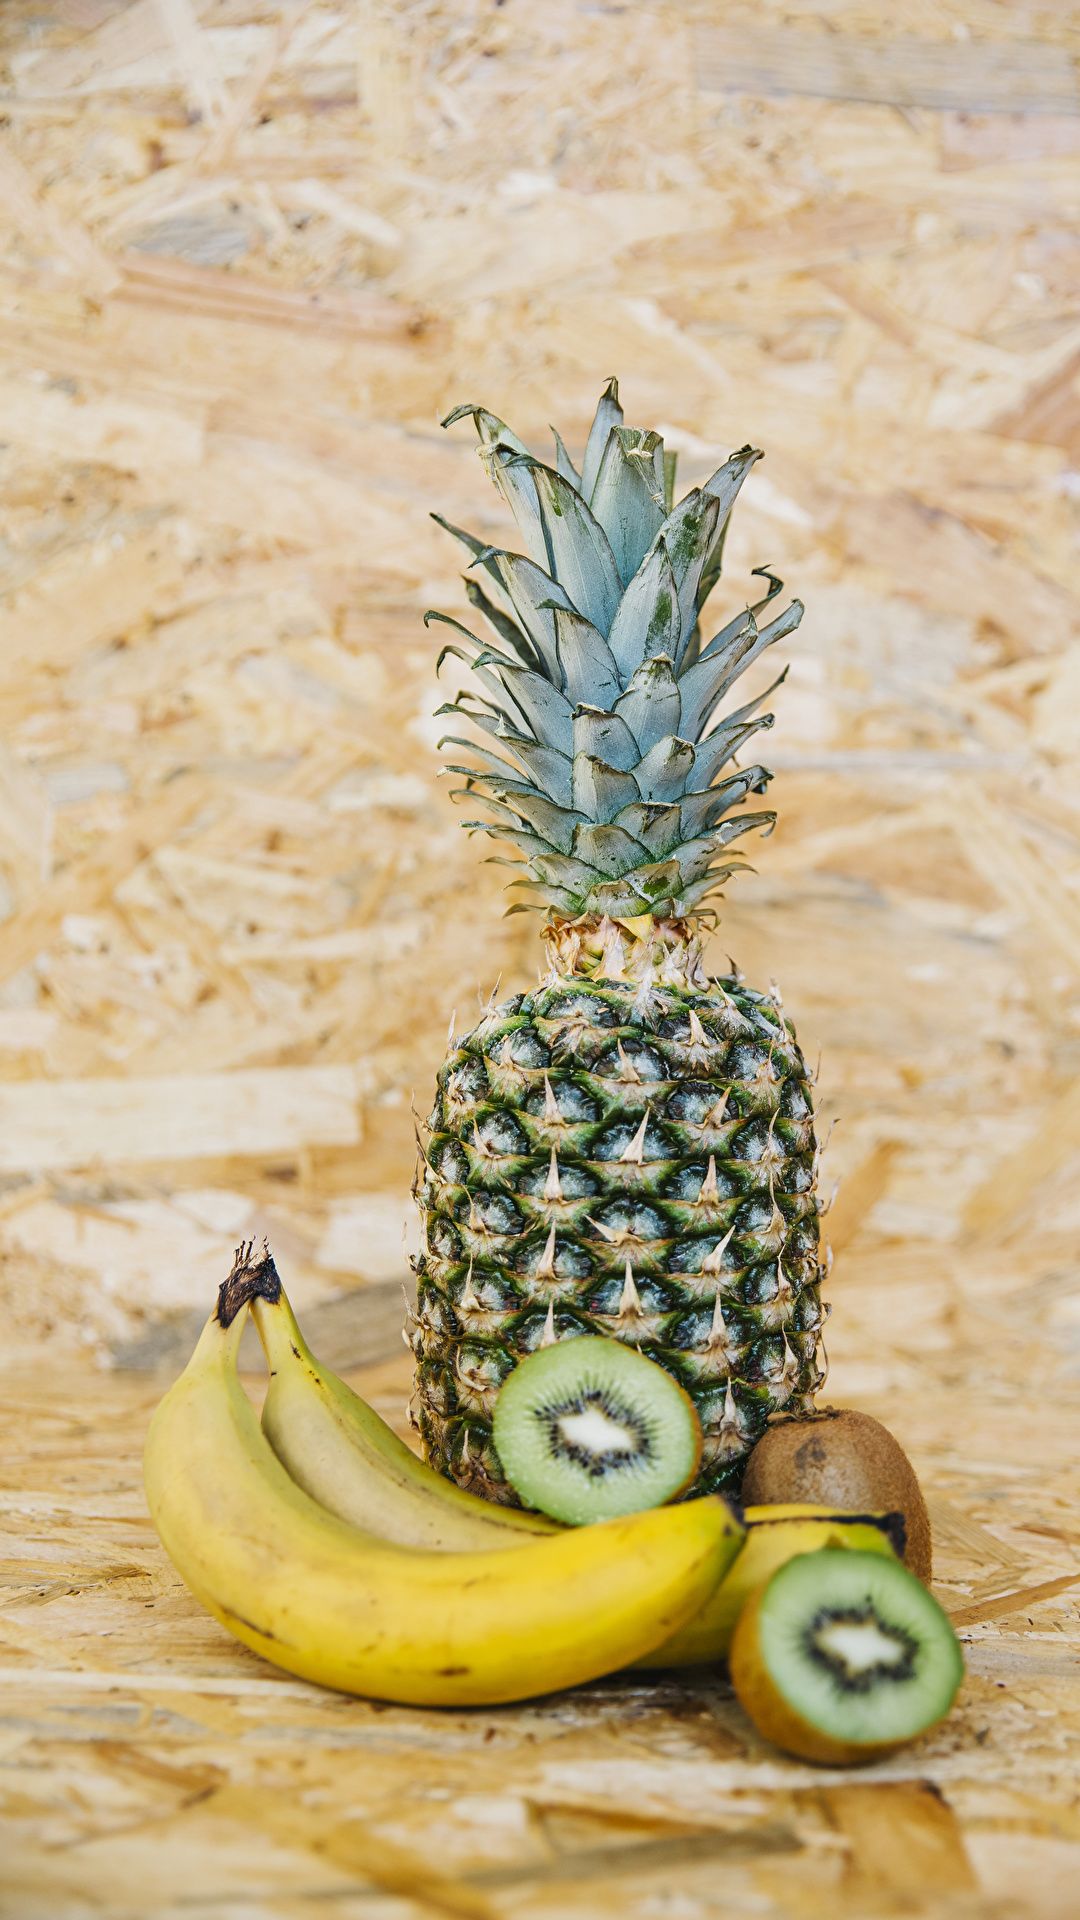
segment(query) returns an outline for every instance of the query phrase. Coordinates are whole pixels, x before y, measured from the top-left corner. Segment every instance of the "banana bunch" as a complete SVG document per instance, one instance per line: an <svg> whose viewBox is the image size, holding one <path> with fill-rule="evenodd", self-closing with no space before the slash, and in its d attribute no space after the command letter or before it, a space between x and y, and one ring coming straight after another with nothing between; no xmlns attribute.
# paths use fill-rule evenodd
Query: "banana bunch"
<svg viewBox="0 0 1080 1920"><path fill-rule="evenodd" d="M888 1520L799 1507L749 1509L745 1528L724 1501L713 1496L568 1531L539 1516L494 1505L455 1486L418 1459L371 1407L315 1359L304 1340L269 1255L257 1260L243 1247L186 1369L152 1417L144 1458L148 1502L161 1541L192 1593L238 1639L280 1667L339 1690L416 1705L476 1705L524 1699L580 1683L626 1666L679 1667L722 1658L744 1601L786 1558L829 1543L891 1553ZM271 1371L261 1424L238 1378L239 1336L250 1309Z"/></svg>
<svg viewBox="0 0 1080 1920"><path fill-rule="evenodd" d="M408 1476L374 1421L359 1424L350 1463L352 1521L316 1502L278 1459L239 1381L237 1355L244 1318L254 1300L275 1308L281 1287L269 1256L255 1264L243 1248L187 1368L153 1415L146 1444L145 1479L151 1514L165 1549L196 1598L242 1642L287 1671L343 1691L417 1705L472 1705L515 1701L577 1684L636 1661L685 1624L709 1599L740 1547L744 1529L723 1500L711 1497L545 1537L530 1535L519 1553L471 1540L466 1550L406 1544L380 1533ZM329 1429L311 1419L301 1451L312 1476L321 1473L320 1447Z"/></svg>

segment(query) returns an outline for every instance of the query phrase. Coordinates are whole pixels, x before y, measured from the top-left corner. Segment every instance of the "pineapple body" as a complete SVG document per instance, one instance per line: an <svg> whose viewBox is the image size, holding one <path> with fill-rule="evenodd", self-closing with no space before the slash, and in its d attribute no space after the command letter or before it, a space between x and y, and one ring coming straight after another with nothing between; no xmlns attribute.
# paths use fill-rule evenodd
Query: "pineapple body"
<svg viewBox="0 0 1080 1920"><path fill-rule="evenodd" d="M803 1056L776 1001L731 977L691 984L552 974L538 989L492 1006L472 1032L452 1046L439 1074L419 1194L425 1234L411 1337L417 1361L413 1413L431 1462L460 1483L497 1500L512 1501L491 1438L492 1407L500 1384L519 1360L543 1342L592 1333L625 1340L667 1368L695 1399L706 1443L695 1491L738 1488L745 1457L774 1409L807 1405L823 1374L812 1100Z"/></svg>

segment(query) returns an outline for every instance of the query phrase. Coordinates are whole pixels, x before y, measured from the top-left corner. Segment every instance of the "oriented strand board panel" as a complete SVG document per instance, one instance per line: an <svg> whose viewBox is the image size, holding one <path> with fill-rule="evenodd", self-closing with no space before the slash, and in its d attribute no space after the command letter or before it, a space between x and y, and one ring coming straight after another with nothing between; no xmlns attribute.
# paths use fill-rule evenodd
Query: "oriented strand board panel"
<svg viewBox="0 0 1080 1920"><path fill-rule="evenodd" d="M305 1147L353 1145L359 1137L355 1107L355 1076L347 1066L241 1070L225 1074L177 1074L116 1079L94 1078L0 1086L0 1172L15 1173L160 1160L195 1159L215 1151L247 1156L294 1152Z"/></svg>
<svg viewBox="0 0 1080 1920"><path fill-rule="evenodd" d="M14 1920L475 1916L478 1920L759 1919L1061 1920L1080 1873L1076 1309L1080 1174L1080 673L1076 509L1080 452L1080 117L1071 9L965 0L610 7L524 0L10 0L0 11L0 1401L4 1574L0 1613L0 1912ZM573 450L612 370L634 421L660 425L689 482L746 440L766 449L736 516L717 604L730 617L768 562L807 603L770 739L781 825L724 903L714 950L782 993L818 1074L833 1249L830 1396L884 1418L913 1455L935 1520L937 1588L964 1639L970 1676L955 1716L925 1743L862 1776L794 1766L754 1738L721 1675L621 1678L526 1708L463 1715L378 1708L294 1683L240 1650L187 1598L152 1536L138 1464L149 1409L183 1361L238 1239L268 1235L315 1346L400 1424L409 1384L400 1338L415 1134L451 1018L535 977L536 928L502 916L499 869L482 864L437 776L433 607L463 612L458 554L428 510L497 539L506 525L465 430L437 425L456 402L481 400L542 446L553 419Z"/></svg>

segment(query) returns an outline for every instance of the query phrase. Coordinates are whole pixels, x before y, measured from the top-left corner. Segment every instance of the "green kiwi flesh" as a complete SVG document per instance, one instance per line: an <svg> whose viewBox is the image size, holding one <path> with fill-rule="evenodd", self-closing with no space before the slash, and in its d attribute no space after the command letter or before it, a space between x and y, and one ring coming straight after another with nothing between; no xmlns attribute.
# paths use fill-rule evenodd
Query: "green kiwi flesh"
<svg viewBox="0 0 1080 1920"><path fill-rule="evenodd" d="M701 1430L693 1404L678 1383L654 1362L616 1340L580 1335L534 1351L510 1374L497 1395L493 1424L495 1445L505 1473L523 1503L571 1526L611 1518L663 1504L689 1484L697 1469L701 1453Z"/></svg>
<svg viewBox="0 0 1080 1920"><path fill-rule="evenodd" d="M794 1557L773 1576L762 1597L757 1622L760 1657L774 1687L791 1714L846 1750L891 1748L922 1733L948 1713L963 1676L963 1657L953 1629L941 1606L911 1572L885 1556L849 1550L828 1549Z"/></svg>

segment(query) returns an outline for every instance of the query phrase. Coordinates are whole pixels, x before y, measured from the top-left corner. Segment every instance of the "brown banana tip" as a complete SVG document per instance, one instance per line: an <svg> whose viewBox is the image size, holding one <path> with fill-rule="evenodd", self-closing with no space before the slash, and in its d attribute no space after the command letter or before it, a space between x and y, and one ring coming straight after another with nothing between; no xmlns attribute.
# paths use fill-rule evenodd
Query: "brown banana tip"
<svg viewBox="0 0 1080 1920"><path fill-rule="evenodd" d="M241 1309L257 1297L276 1304L281 1294L281 1283L268 1243L264 1239L261 1255L255 1258L253 1240L241 1244L236 1250L231 1271L219 1288L216 1312L216 1317L222 1328L228 1328Z"/></svg>

